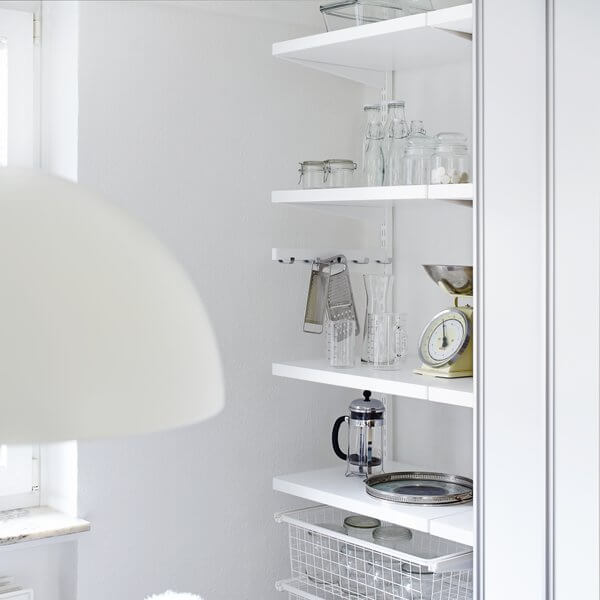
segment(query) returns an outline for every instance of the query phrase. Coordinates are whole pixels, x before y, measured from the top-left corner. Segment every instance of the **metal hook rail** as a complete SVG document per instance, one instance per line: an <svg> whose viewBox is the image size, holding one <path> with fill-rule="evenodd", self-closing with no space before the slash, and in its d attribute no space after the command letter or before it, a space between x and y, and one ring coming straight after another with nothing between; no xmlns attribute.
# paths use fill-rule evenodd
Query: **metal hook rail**
<svg viewBox="0 0 600 600"><path fill-rule="evenodd" d="M348 263L359 265L366 265L371 263L383 265L392 264L392 258L386 256L383 250L366 251L362 250L347 250L333 249L329 250L299 249L287 249L273 248L272 253L272 260L276 261L282 264L293 264L300 263L311 264L316 261L321 263L330 262L331 257L345 256Z"/></svg>

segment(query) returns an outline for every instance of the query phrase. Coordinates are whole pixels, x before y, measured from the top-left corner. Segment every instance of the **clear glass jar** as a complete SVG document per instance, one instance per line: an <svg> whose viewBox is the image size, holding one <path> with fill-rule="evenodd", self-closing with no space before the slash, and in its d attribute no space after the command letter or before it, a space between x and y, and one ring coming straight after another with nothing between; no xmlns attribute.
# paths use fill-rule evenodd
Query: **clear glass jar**
<svg viewBox="0 0 600 600"><path fill-rule="evenodd" d="M397 550L405 549L412 539L413 535L411 530L405 527L394 525L387 525L379 527L373 531L373 539L376 544Z"/></svg>
<svg viewBox="0 0 600 600"><path fill-rule="evenodd" d="M312 189L325 187L325 163L322 161L306 161L299 163L299 170L300 176L298 184L304 189Z"/></svg>
<svg viewBox="0 0 600 600"><path fill-rule="evenodd" d="M419 185L428 184L430 180L431 158L434 151L435 143L431 137L427 136L422 121L411 121L411 132L406 141L406 146L405 153L401 161L402 179L402 183L406 185Z"/></svg>
<svg viewBox="0 0 600 600"><path fill-rule="evenodd" d="M431 175L430 182L433 184L446 184L467 183L471 181L471 162L468 150L466 137L460 133L452 132L445 132L435 135L435 141L436 145L434 153L431 160Z"/></svg>
<svg viewBox="0 0 600 600"><path fill-rule="evenodd" d="M354 185L354 173L357 167L356 163L351 160L345 159L329 159L324 162L325 176L326 187L338 188L339 187L350 187Z"/></svg>
<svg viewBox="0 0 600 600"><path fill-rule="evenodd" d="M379 527L381 527L381 521L375 518L361 515L352 515L344 519L344 529L347 535L367 541L373 542L373 532Z"/></svg>
<svg viewBox="0 0 600 600"><path fill-rule="evenodd" d="M384 179L384 168L385 164L384 153L384 125L382 115L382 109L381 105L368 105L364 107L366 119L365 134L363 149L363 177L365 186L382 186Z"/></svg>
<svg viewBox="0 0 600 600"><path fill-rule="evenodd" d="M388 104L388 117L386 125L386 138L385 151L386 153L384 181L385 185L400 185L402 182L402 159L405 153L406 141L409 131L405 115L405 105L404 101L393 101Z"/></svg>

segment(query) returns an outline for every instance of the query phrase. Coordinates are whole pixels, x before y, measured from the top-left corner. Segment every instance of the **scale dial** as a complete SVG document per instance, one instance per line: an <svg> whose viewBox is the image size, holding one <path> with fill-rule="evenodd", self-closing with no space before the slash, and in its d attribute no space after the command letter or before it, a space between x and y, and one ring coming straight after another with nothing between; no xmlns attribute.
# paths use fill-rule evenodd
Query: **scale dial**
<svg viewBox="0 0 600 600"><path fill-rule="evenodd" d="M455 362L468 345L470 340L471 332L470 320L460 309L452 308L443 311L436 315L428 324L422 334L419 343L419 356L423 363L432 367L441 367Z"/></svg>

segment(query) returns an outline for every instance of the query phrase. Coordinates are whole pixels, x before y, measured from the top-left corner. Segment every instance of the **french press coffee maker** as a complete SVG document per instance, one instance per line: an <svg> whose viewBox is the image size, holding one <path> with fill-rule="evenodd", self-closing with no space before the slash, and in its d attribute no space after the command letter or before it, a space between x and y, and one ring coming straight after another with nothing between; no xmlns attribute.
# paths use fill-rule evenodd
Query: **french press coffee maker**
<svg viewBox="0 0 600 600"><path fill-rule="evenodd" d="M363 397L355 400L349 406L350 415L341 416L335 421L332 432L332 443L335 454L347 463L346 476L361 476L365 477L383 472L383 429L385 408L382 402L376 399L371 399L371 392L367 390L363 392ZM339 429L345 421L348 425L348 444L347 453L343 452L339 445Z"/></svg>

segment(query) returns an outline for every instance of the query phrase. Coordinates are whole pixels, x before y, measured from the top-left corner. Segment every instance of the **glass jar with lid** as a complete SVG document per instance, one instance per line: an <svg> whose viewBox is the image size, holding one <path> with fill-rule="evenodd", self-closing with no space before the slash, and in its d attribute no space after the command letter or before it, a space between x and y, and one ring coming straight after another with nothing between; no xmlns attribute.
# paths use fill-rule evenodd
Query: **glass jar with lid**
<svg viewBox="0 0 600 600"><path fill-rule="evenodd" d="M354 185L354 174L357 167L356 163L348 159L329 159L324 162L325 183L327 187L337 188L338 187L350 187Z"/></svg>
<svg viewBox="0 0 600 600"><path fill-rule="evenodd" d="M435 146L435 142L431 137L427 136L422 121L411 121L410 135L406 138L405 153L401 162L402 183L408 185L419 185L428 184L430 180L431 159Z"/></svg>
<svg viewBox="0 0 600 600"><path fill-rule="evenodd" d="M367 541L373 541L373 533L377 528L381 526L381 521L375 518L361 515L352 515L344 518L344 529L347 535Z"/></svg>
<svg viewBox="0 0 600 600"><path fill-rule="evenodd" d="M325 165L324 161L306 161L299 163L299 170L300 176L298 184L304 189L312 189L325 187Z"/></svg>
<svg viewBox="0 0 600 600"><path fill-rule="evenodd" d="M435 151L432 157L431 164L431 184L446 184L467 183L471 181L470 173L471 167L470 157L468 153L467 140L465 136L460 133L452 132L445 132L435 135Z"/></svg>

